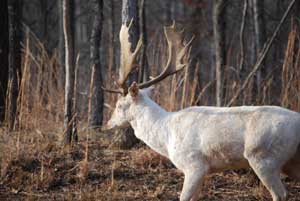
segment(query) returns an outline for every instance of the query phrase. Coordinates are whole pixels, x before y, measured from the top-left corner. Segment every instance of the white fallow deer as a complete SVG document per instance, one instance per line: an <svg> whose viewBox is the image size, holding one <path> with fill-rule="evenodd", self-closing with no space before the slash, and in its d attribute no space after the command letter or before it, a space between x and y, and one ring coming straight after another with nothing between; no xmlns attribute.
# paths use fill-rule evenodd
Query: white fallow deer
<svg viewBox="0 0 300 201"><path fill-rule="evenodd" d="M128 39L128 26L123 25L120 32L121 48L122 59L121 64L123 71L118 83L122 94L117 101L115 110L111 118L103 128L110 129L131 125L137 138L143 141L155 151L171 160L176 167L183 172L185 177L182 191L180 197L180 201L198 201L203 177L207 174L227 170L251 167L264 185L270 192L274 201L283 201L287 199L287 193L280 179L280 173L284 172L291 177L300 180L300 114L277 106L252 106L230 107L191 107L175 112L168 112L153 101L150 97L151 89L147 88L182 69L186 64L183 59L189 52L191 42L185 43L182 37L183 33L176 31L174 25L164 29L168 45L169 58L163 71L159 76L141 84L133 83L130 87L126 87L126 80L133 69L134 61L142 42L139 42L134 53L129 52L131 45Z"/></svg>

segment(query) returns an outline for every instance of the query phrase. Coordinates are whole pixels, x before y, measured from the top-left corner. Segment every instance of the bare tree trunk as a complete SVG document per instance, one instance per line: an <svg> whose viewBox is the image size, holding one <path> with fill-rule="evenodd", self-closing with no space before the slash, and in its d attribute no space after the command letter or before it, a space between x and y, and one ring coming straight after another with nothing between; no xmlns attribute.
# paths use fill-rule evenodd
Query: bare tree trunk
<svg viewBox="0 0 300 201"><path fill-rule="evenodd" d="M100 58L100 46L102 30L103 20L103 0L93 0L93 4L92 8L94 16L94 20L93 25L91 39L90 53L91 53L90 57L91 57L93 71L92 76L92 80L93 86L91 86L91 107L89 117L89 126L94 127L98 127L102 125L103 115L103 110L104 96L102 88L102 78Z"/></svg>
<svg viewBox="0 0 300 201"><path fill-rule="evenodd" d="M225 32L226 28L225 11L227 1L225 0L215 0L214 2L213 15L213 23L214 35L215 45L216 75L216 105L219 106L223 106L224 79L223 74L224 76L224 70L226 63L226 56L225 41L226 37Z"/></svg>
<svg viewBox="0 0 300 201"><path fill-rule="evenodd" d="M8 14L8 9L7 0L4 0L0 1L0 22L1 26L0 37L0 85L0 123L4 120L5 114L5 104L7 87L8 77L8 68L9 44L8 39L9 41L9 35Z"/></svg>
<svg viewBox="0 0 300 201"><path fill-rule="evenodd" d="M295 8L296 6L295 11L294 15L297 17L300 17L300 13L298 12L300 8L300 2L299 1L297 2ZM298 21L298 23L299 23L299 22Z"/></svg>
<svg viewBox="0 0 300 201"><path fill-rule="evenodd" d="M60 66L59 71L59 86L61 89L64 85L65 81L65 50L63 25L63 14L62 1L64 0L57 0L58 8L59 21L58 38L58 61Z"/></svg>
<svg viewBox="0 0 300 201"><path fill-rule="evenodd" d="M244 0L243 10L242 15L242 19L241 26L239 34L240 50L240 59L238 71L239 75L239 80L242 80L243 78L244 73L245 69L244 70L245 54L245 50L244 46L245 40L245 31L246 21L248 6L248 0Z"/></svg>
<svg viewBox="0 0 300 201"><path fill-rule="evenodd" d="M169 7L170 11L171 16L170 14L171 19L170 23L171 23L175 20L176 22L177 18L176 20L177 14L177 5L178 3L174 0L172 0L171 2L170 9Z"/></svg>
<svg viewBox="0 0 300 201"><path fill-rule="evenodd" d="M149 74L150 74L149 69L148 61L147 56L147 43L148 43L146 27L146 23L145 4L145 0L140 0L139 13L139 19L140 37L142 38L143 42L143 46L141 51L140 64L139 78L139 82L142 82L148 80Z"/></svg>
<svg viewBox="0 0 300 201"><path fill-rule="evenodd" d="M253 14L254 32L254 36L256 49L256 53L255 57L257 61L257 59L262 51L263 48L265 43L266 38L265 27L265 22L263 14L264 14L264 0L253 0L253 5L252 3L253 9ZM254 87L255 92L254 90L253 96L255 97L256 93L259 98L260 96L260 92L261 84L262 80L266 73L265 72L266 70L263 62L262 65L258 71L256 75L256 84Z"/></svg>
<svg viewBox="0 0 300 201"><path fill-rule="evenodd" d="M8 92L7 114L8 126L9 130L14 130L15 126L15 122L17 114L17 101L19 89L18 86L18 78L20 79L21 73L20 75L21 65L21 45L20 47L21 39L21 25L20 21L21 17L21 5L19 0L11 0L8 2L9 24L9 64L8 77L9 81Z"/></svg>
<svg viewBox="0 0 300 201"><path fill-rule="evenodd" d="M138 11L138 7L137 0L123 0L122 3L122 24L130 25L129 24L133 19L133 22L129 31L129 36L130 34L129 40L132 45L131 48L132 53L134 51L138 41L140 35L139 32L139 28ZM126 129L121 129L117 131L116 132L120 134L122 137L120 144L121 149L122 148L130 148L139 141L138 140L135 136L133 130L131 127ZM138 81L138 73L132 73L129 77L129 85L134 81ZM122 68L120 68L120 74L121 76L121 72Z"/></svg>
<svg viewBox="0 0 300 201"><path fill-rule="evenodd" d="M114 47L115 47L115 27L115 20L114 11L115 13L114 1L110 1L110 9L109 26L110 30L109 31L109 43L110 41L109 50L109 73L111 73L109 79L111 79L111 75L115 72L116 64L115 60L116 52Z"/></svg>
<svg viewBox="0 0 300 201"><path fill-rule="evenodd" d="M46 0L41 0L39 1L40 5L41 13L40 24L41 40L45 45L45 47L47 47L46 43L48 42L48 1Z"/></svg>
<svg viewBox="0 0 300 201"><path fill-rule="evenodd" d="M164 2L165 11L163 16L163 20L164 24L171 24L172 20L171 17L172 19L172 11L171 6L172 8L173 1L167 0L162 2Z"/></svg>
<svg viewBox="0 0 300 201"><path fill-rule="evenodd" d="M39 25L38 32L40 39L41 43L43 43L46 50L47 48L47 34L48 36L47 27L47 0L40 0L39 3L39 8L41 13L39 16ZM38 90L39 102L45 106L47 103L46 97L44 96L46 85L46 84L43 74L47 71L46 67L44 63L42 63L40 67L40 75L42 76L39 76L38 81L39 88Z"/></svg>
<svg viewBox="0 0 300 201"><path fill-rule="evenodd" d="M64 144L70 144L73 140L77 138L77 137L72 135L73 128L73 119L74 113L73 109L74 87L75 74L74 53L74 33L72 27L72 11L73 7L72 4L73 0L63 0L63 26L64 30L65 48L65 68L66 72L65 91L65 101L64 122L64 126L65 130L64 137Z"/></svg>

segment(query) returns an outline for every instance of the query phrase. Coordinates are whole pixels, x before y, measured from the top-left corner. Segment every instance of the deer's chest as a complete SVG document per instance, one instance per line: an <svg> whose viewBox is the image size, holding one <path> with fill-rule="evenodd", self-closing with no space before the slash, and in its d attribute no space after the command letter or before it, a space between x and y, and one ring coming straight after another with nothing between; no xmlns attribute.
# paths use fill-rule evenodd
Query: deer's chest
<svg viewBox="0 0 300 201"><path fill-rule="evenodd" d="M151 128L146 129L142 128L138 129L135 130L135 136L141 140L153 150L162 155L166 157L168 157L168 151L166 145L166 140L164 134L165 133L159 132L157 130L150 127Z"/></svg>

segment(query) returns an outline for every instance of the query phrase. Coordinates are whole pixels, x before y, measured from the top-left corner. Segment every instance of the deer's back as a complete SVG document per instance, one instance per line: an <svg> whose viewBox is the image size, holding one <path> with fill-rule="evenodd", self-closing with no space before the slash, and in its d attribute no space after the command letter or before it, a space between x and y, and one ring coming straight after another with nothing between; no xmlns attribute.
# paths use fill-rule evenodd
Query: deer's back
<svg viewBox="0 0 300 201"><path fill-rule="evenodd" d="M275 150L279 150L286 151L287 148L293 146L300 141L300 114L280 107L272 106L243 106L241 107L231 107L227 108L223 107L191 107L172 114L169 121L173 139L171 141L171 145L174 156L179 155L191 155L191 160L198 155L208 160L215 169L226 169L243 167L247 165L244 155L245 151L255 149L260 151L271 152Z"/></svg>

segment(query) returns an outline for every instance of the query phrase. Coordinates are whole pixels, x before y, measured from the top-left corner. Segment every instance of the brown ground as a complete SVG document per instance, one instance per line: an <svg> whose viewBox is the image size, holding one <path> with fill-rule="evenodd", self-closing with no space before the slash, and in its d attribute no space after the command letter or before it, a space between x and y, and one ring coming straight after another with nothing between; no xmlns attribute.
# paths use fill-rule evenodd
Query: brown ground
<svg viewBox="0 0 300 201"><path fill-rule="evenodd" d="M147 200L152 201L163 200L167 201L177 200L180 192L183 180L183 175L175 169L169 161L159 156L144 146L141 145L130 151L111 149L108 144L103 142L103 140L95 139L89 141L88 151L86 147L87 142L83 141L71 148L64 148L52 142L49 137L45 138L43 133L36 131L36 137L23 137L18 134L9 134L10 138L5 132L0 133L0 157L1 167L0 190L0 200L98 200L108 201L113 200L124 201L139 200ZM236 172L231 171L208 176L204 183L202 200L240 200L244 201L257 200L270 200L269 193L259 183L257 179L251 171L247 170L243 170ZM285 177L283 179L289 192L290 200L300 200L300 183L296 183Z"/></svg>

